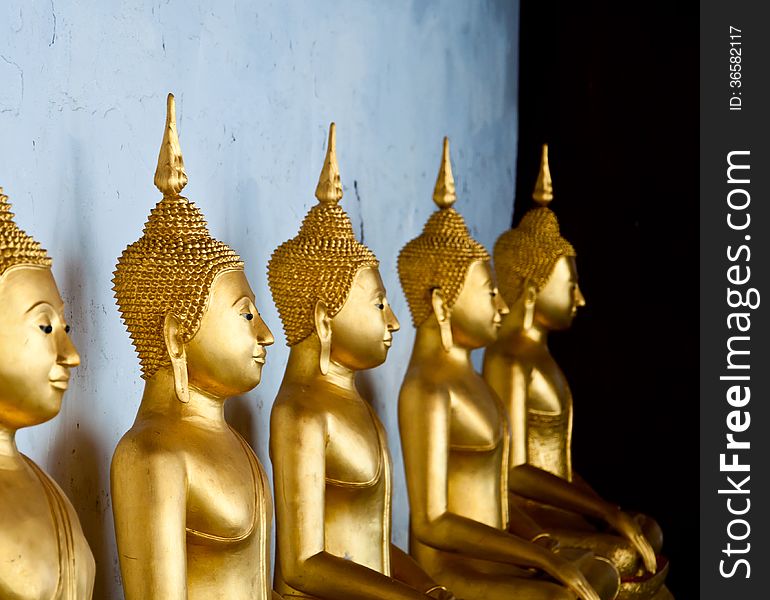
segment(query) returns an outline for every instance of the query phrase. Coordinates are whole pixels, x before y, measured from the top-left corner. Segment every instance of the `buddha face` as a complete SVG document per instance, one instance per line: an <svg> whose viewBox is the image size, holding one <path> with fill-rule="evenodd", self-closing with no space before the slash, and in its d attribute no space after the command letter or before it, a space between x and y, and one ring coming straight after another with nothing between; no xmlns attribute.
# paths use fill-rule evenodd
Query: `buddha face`
<svg viewBox="0 0 770 600"><path fill-rule="evenodd" d="M255 297L242 270L229 270L221 273L215 277L210 290L207 307L197 332L185 347L189 382L191 386L213 397L224 398L245 393L259 384L266 355L265 347L273 343L273 335L260 316L255 306Z"/></svg>
<svg viewBox="0 0 770 600"><path fill-rule="evenodd" d="M331 320L331 360L351 370L362 370L372 368L385 362L392 340L392 333L401 327L387 301L385 288L377 268L366 267L359 270L354 277L351 289L343 306Z"/></svg>
<svg viewBox="0 0 770 600"><path fill-rule="evenodd" d="M493 275L488 260L480 260L472 262L468 269L461 291L451 309L451 317L452 337L455 345L469 349L484 347L496 340L501 321L501 315L509 313L508 308L496 288Z"/></svg>
<svg viewBox="0 0 770 600"><path fill-rule="evenodd" d="M68 335L68 328L64 315L64 306L50 268L24 265L8 269L0 278L0 389L0 424L13 429L42 423L54 417L60 410L63 395L68 386L70 369L80 364L80 358Z"/></svg>
<svg viewBox="0 0 770 600"><path fill-rule="evenodd" d="M537 295L534 317L535 321L547 329L552 330L562 330L570 327L578 308L586 305L585 301L578 284L578 276L574 257L568 256L562 256L556 262L549 278L545 285Z"/></svg>

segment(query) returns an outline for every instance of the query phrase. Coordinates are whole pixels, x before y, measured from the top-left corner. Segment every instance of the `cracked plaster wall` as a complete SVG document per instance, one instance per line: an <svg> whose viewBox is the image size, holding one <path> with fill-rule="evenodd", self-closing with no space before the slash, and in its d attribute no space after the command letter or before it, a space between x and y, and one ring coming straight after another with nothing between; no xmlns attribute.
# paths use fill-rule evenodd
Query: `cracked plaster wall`
<svg viewBox="0 0 770 600"><path fill-rule="evenodd" d="M360 383L386 425L394 461L394 542L406 547L408 515L396 415L397 394L414 335L395 269L398 250L418 233L434 207L431 200L443 135L450 135L459 203L473 234L489 248L511 219L516 155L518 2L505 0L269 2L139 1L7 0L0 5L0 183L11 197L19 225L40 240L54 258L53 270L65 300L82 360L56 420L19 433L19 446L54 476L74 503L96 557L98 572L95 598L122 598L109 495L109 460L119 437L131 426L142 391L137 360L114 304L110 280L117 255L139 236L147 214L160 196L151 183L163 128L165 93L176 93L181 142L190 181L185 193L202 208L214 236L229 243L243 257L260 309L276 336L260 387L248 395L228 401L228 418L247 435L268 472L268 414L288 357L281 326L267 288L264 266L273 248L294 234L310 205L323 159L328 122L337 121L339 161L345 193L342 204L350 215L357 233L378 255L391 302L402 324L386 364L362 377Z"/></svg>

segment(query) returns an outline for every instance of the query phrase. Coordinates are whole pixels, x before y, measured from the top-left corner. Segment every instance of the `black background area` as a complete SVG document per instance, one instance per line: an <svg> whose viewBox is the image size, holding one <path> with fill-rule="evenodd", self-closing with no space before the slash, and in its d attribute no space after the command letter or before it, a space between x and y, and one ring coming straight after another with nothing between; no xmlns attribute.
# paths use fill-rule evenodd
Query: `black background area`
<svg viewBox="0 0 770 600"><path fill-rule="evenodd" d="M532 206L531 194L539 166L540 144L548 141L555 199L550 206L559 218L563 235L576 247L580 284L587 301L568 332L552 334L549 345L571 384L575 408L573 454L574 469L608 500L655 517L665 533L664 553L672 561L668 587L677 598L697 598L698 522L698 83L698 4L681 2L643 3L635 13L597 2L564 3L523 1L521 6L518 164L514 223Z"/></svg>

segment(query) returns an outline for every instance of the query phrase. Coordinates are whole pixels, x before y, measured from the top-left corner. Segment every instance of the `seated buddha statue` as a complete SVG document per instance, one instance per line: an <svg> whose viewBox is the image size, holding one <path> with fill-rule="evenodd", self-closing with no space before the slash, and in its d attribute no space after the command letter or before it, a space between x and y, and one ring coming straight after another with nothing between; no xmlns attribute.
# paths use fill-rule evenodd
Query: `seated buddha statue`
<svg viewBox="0 0 770 600"><path fill-rule="evenodd" d="M502 234L495 245L494 256L501 294L512 310L503 319L498 339L486 349L483 372L485 380L499 395L509 416L511 440L509 483L510 502L528 515L564 545L589 549L613 562L621 574L620 600L671 597L663 584L668 563L655 559L662 546L662 535L656 523L648 517L629 514L601 498L573 471L571 456L572 420L572 396L564 375L547 347L548 332L569 328L577 309L586 304L578 284L574 247L561 236L557 217L547 206L553 197L547 150L544 145L540 170L533 197L540 206L527 212L517 227ZM584 517L606 523L610 531L599 530Z"/></svg>
<svg viewBox="0 0 770 600"><path fill-rule="evenodd" d="M7 197L0 188L0 339L0 597L21 600L55 599L60 600L89 600L92 596L95 572L94 559L73 506L55 481L30 459L19 451L15 442L17 430L49 421L59 413L72 368L78 366L80 358L68 335L69 329L64 312L64 306L51 271L52 261L40 244L18 227L13 219Z"/></svg>
<svg viewBox="0 0 770 600"><path fill-rule="evenodd" d="M199 207L180 194L187 181L177 134L174 98L169 94L166 125L154 180L163 197L150 213L141 238L127 247L117 263L113 281L118 307L137 352L145 385L136 419L115 450L111 467L113 513L125 600L267 599L272 596L269 573L272 504L267 476L250 446L224 419L224 405L227 398L248 392L259 383L268 345L273 342L272 334L260 317L240 257L227 245L211 237Z"/></svg>
<svg viewBox="0 0 770 600"><path fill-rule="evenodd" d="M290 352L287 367L272 410L270 429L270 453L273 469L277 533L274 588L285 598L348 600L454 598L443 586L437 584L402 551L391 543L391 508L392 468L385 430L371 406L361 397L355 383L356 372L383 364L399 324L388 303L374 253L355 238L349 217L338 204L343 194L336 157L335 126L331 123L326 157L315 194L318 201L305 216L298 234L274 250L268 265L269 285L284 328Z"/></svg>
<svg viewBox="0 0 770 600"><path fill-rule="evenodd" d="M420 236L406 244L398 257L398 272L416 330L414 347L399 397L399 422L411 515L410 526L411 553L428 573L466 600L550 599L595 600L614 597L619 582L616 569L606 561L597 560L588 552L569 557L530 520L509 512L507 489L509 439L507 418L495 393L474 369L470 352L494 342L501 319L509 310L497 292L488 251L470 236L463 217L452 207L456 199L447 138L433 198L439 209L430 216Z"/></svg>

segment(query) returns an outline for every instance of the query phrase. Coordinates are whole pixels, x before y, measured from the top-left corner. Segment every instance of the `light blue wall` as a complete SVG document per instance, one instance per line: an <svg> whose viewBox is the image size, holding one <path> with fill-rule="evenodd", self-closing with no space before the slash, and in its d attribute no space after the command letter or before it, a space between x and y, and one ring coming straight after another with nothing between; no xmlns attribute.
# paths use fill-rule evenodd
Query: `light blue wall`
<svg viewBox="0 0 770 600"><path fill-rule="evenodd" d="M263 464L270 469L267 453L269 411L287 360L283 333L266 285L265 266L272 249L295 233L310 205L323 159L328 122L337 121L338 155L345 193L343 200L358 233L378 256L391 302L402 323L387 363L365 377L365 386L388 429L395 464L394 539L406 545L407 508L396 420L397 394L414 335L394 267L399 249L418 233L433 208L431 197L439 161L442 135L450 135L460 209L475 236L487 246L510 224L516 159L518 2L502 0L277 1L273 2L178 0L149 1L5 0L0 5L0 183L11 198L19 225L40 240L54 258L54 273L61 288L82 358L59 418L20 434L19 446L49 470L73 500L98 563L96 598L121 598L109 492L109 460L119 437L130 427L142 393L138 362L115 307L110 282L115 261L126 245L138 238L148 212L160 196L151 183L163 129L166 92L176 93L180 136L190 182L185 192L206 214L212 233L241 253L261 311L276 336L260 387L246 397L229 401L228 415L250 438Z"/></svg>

